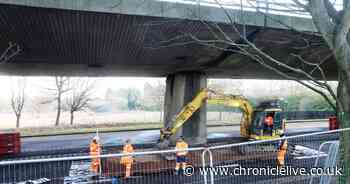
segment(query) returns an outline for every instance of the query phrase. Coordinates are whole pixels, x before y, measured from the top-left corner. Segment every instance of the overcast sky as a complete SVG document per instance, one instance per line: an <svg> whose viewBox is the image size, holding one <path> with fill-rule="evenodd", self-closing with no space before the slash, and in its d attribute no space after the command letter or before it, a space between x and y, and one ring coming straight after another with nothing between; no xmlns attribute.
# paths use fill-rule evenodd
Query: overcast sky
<svg viewBox="0 0 350 184"><path fill-rule="evenodd" d="M279 80L280 81L272 80L243 80L221 79L216 79L214 80L223 81L230 88L240 88L245 96L264 95L270 94L275 95L282 92L292 92L293 87L297 85L295 82ZM107 89L109 88L113 89L128 88L136 88L143 92L144 84L149 83L152 85L156 85L160 82L165 83L165 78L156 78L134 77L101 77L97 78L88 78L95 82L96 86L95 91L95 96L103 98ZM44 88L52 88L54 84L54 77L27 77L26 91L25 91L27 95L32 96L40 96L45 95L46 90L45 92ZM9 97L11 93L11 89L16 80L15 81L16 77L0 76L0 82L1 86L0 95L4 98ZM286 91L281 91L282 88Z"/></svg>
<svg viewBox="0 0 350 184"><path fill-rule="evenodd" d="M132 77L100 77L96 78L90 77L90 79L96 83L96 96L104 95L106 90L109 88L113 89L128 88L137 88L141 90L143 89L145 83L147 82L153 85L157 84L158 81L165 81L165 78L154 78ZM26 85L26 92L28 95L35 96L41 95L45 91L44 88L49 88L53 87L54 83L54 77L26 77L27 84ZM16 81L16 77L0 76L0 82L1 86L0 95L4 97L5 96L9 96L11 93L11 89L13 85L14 81Z"/></svg>

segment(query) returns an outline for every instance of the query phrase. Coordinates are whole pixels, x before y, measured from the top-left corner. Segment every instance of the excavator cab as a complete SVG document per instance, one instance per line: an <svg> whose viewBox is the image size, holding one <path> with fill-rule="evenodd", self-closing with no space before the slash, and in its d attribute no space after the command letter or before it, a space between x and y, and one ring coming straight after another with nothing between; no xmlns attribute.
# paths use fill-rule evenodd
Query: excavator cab
<svg viewBox="0 0 350 184"><path fill-rule="evenodd" d="M283 118L283 111L279 100L273 100L269 101L265 101L259 104L254 111L251 125L250 130L250 139L259 140L263 140L277 138L281 136L285 131L285 122Z"/></svg>

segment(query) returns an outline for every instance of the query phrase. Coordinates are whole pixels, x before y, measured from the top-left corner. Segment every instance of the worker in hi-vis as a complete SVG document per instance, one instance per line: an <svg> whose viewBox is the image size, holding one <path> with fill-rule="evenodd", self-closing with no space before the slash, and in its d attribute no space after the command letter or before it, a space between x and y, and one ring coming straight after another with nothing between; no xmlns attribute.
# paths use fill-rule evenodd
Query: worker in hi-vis
<svg viewBox="0 0 350 184"><path fill-rule="evenodd" d="M95 156L100 156L101 152L101 146L99 142L99 137L97 136L95 136L92 140L90 144L90 156L97 157ZM95 173L95 174L99 174L100 164L100 158L91 158L91 163L90 167L91 171Z"/></svg>
<svg viewBox="0 0 350 184"><path fill-rule="evenodd" d="M269 116L265 117L264 121L265 127L266 132L272 136L273 134L273 118L270 114Z"/></svg>
<svg viewBox="0 0 350 184"><path fill-rule="evenodd" d="M177 150L176 155L176 159L175 174L179 174L178 173L181 165L183 170L186 168L186 164L188 151L187 152L188 146L188 145L181 136L180 138L178 138L176 143L176 147L175 149Z"/></svg>
<svg viewBox="0 0 350 184"><path fill-rule="evenodd" d="M280 144L278 149L277 158L277 166L280 167L284 167L285 165L285 159L287 152L288 147L288 143L287 139L284 139L280 141ZM285 137L283 133L281 136L281 137Z"/></svg>
<svg viewBox="0 0 350 184"><path fill-rule="evenodd" d="M125 166L125 178L126 178L130 177L131 173L131 170L133 162L133 157L129 155L127 155L122 157L120 163ZM131 142L129 138L125 143L123 147L123 153L125 154L129 154L134 152L134 149L132 145L131 146Z"/></svg>

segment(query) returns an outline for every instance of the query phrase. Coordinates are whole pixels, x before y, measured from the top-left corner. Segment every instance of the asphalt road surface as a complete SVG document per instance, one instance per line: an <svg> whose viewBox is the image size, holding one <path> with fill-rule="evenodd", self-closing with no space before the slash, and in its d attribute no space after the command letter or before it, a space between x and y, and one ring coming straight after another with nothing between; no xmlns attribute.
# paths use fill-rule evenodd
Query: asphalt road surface
<svg viewBox="0 0 350 184"><path fill-rule="evenodd" d="M96 134L81 134L77 135L70 135L50 136L44 137L22 138L22 152L26 153L27 152L53 151L69 149L83 148L87 148L91 140ZM104 133L100 133L100 138L102 142L103 146L119 146L123 144L126 139L131 139L133 144L149 144L156 143L159 138L159 130L146 130L144 131L130 131L122 132ZM287 126L287 134L291 135L300 134L306 132L326 131L328 128L327 122L307 122L303 123L300 122L296 123L289 123ZM238 137L240 137L239 126L221 126L217 127L208 127L208 139Z"/></svg>

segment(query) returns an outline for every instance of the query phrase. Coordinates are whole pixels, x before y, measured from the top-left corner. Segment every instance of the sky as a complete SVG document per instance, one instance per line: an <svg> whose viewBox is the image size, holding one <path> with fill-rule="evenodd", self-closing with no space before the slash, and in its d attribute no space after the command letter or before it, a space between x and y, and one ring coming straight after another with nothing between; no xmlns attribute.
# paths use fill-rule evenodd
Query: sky
<svg viewBox="0 0 350 184"><path fill-rule="evenodd" d="M128 88L136 88L142 90L146 81L152 85L156 85L160 81L166 82L164 78L156 78L134 77L90 77L89 79L95 82L96 86L95 93L97 97L101 95L104 97L105 91L109 88L113 89ZM54 87L54 83L55 81L53 77L26 77L26 90L25 92L29 95L33 96L37 96L43 94L46 88L50 88ZM16 86L15 83L19 77L0 76L0 83L2 87L0 91L0 95L3 97L10 96L12 89Z"/></svg>
<svg viewBox="0 0 350 184"><path fill-rule="evenodd" d="M213 81L221 82L230 87L227 88L240 88L244 96L265 95L277 95L282 92L293 92L293 86L298 86L295 82L280 80L237 80L229 79L210 79ZM152 85L156 85L160 82L165 83L165 78L136 77L100 77L96 78L90 77L89 79L95 82L95 91L94 96L103 98L107 89L109 88L115 90L123 88L136 88L143 92L143 89L146 82ZM26 88L25 93L30 96L41 96L46 94L47 90L45 88L54 88L54 77L26 77ZM11 91L16 85L14 85L18 77L0 76L0 83L2 87L0 91L0 94L3 98L10 97ZM285 89L288 91L281 91L281 89Z"/></svg>

